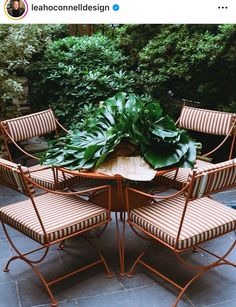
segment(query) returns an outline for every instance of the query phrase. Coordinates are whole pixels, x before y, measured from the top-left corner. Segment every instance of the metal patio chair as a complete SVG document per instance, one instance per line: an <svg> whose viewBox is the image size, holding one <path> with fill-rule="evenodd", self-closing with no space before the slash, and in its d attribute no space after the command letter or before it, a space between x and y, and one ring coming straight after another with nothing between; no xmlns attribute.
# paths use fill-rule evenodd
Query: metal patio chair
<svg viewBox="0 0 236 307"><path fill-rule="evenodd" d="M197 157L196 163L196 167L206 167L211 165L212 163L208 161L209 157L223 146L227 140L231 138L231 142L228 155L228 159L232 159L234 154L235 147L236 133L236 114L205 109L190 107L184 105L181 112L180 116L177 122L178 127L181 128L194 131L203 133L207 135L219 135L225 138L213 149L199 157ZM166 174L159 178L159 182L161 182L167 185L171 185L179 190L183 188L187 181L188 177L192 170L188 168L179 168L178 172L174 171Z"/></svg>
<svg viewBox="0 0 236 307"><path fill-rule="evenodd" d="M59 129L62 129L64 132L69 133L56 119L52 110L49 109L44 111L36 113L31 114L24 116L3 121L0 124L1 129L4 139L5 146L7 151L9 161L13 161L9 146L10 144L14 144L24 155L37 161L40 159L31 153L25 151L18 143L19 142L24 141L36 136L41 136L46 134L55 133L58 138L59 134ZM75 184L80 182L81 178L68 174L62 172L51 167L46 167L38 164L33 166L29 167L31 174L32 179L36 182L45 187L52 190L62 190L66 188L69 188Z"/></svg>
<svg viewBox="0 0 236 307"><path fill-rule="evenodd" d="M206 272L215 267L223 265L231 265L236 268L236 264L226 259L226 258L236 245L236 239L232 244L228 250L221 256L201 246L202 243L223 235L236 229L236 210L225 205L208 197L210 194L236 186L236 158L225 162L219 163L208 167L195 169L189 177L187 185L180 191L174 194L167 196L158 196L149 195L151 202L147 205L135 209L129 199L132 193L142 196L148 196L148 194L129 188L126 189L126 199L128 215L128 222L132 228L146 235L150 238L154 239L154 242L159 242L172 251L182 265L189 269L198 271L184 286L180 285L158 270L150 265L142 259L148 248L141 252L135 261L127 276L132 278L137 264L141 264L145 267L177 288L180 292L173 306L176 306L185 292L192 283ZM186 256L183 258L181 253L189 249L198 250L208 253L217 260L206 265L195 265L187 262Z"/></svg>
<svg viewBox="0 0 236 307"><path fill-rule="evenodd" d="M8 272L10 263L15 260L20 259L29 265L40 279L50 298L51 302L51 306L57 306L58 304L50 288L56 283L62 281L66 278L99 264L103 264L108 278L113 276L103 256L96 246L87 236L83 236L86 232L107 224L110 220L111 200L111 186L105 185L82 191L77 192L51 191L45 188L46 193L36 196L35 186L43 188L32 180L28 169L24 167L5 164L4 161L0 161L0 183L12 188L20 191L28 196L28 199L20 202L5 206L0 207L0 220L7 238L16 255L10 258L5 267L3 272ZM69 273L50 281L46 281L45 277L41 274L37 266L47 256L49 249L52 245L64 242L64 240L76 236L80 236L90 243L96 250L98 255L98 259ZM29 252L23 253L17 248L11 237L6 226L7 225L22 233L34 241L38 242L40 247ZM107 208L103 208L97 205L93 202L84 200L81 196L85 193L91 192L95 193L103 190L107 190ZM37 260L32 260L27 257L40 250L45 252L41 253Z"/></svg>

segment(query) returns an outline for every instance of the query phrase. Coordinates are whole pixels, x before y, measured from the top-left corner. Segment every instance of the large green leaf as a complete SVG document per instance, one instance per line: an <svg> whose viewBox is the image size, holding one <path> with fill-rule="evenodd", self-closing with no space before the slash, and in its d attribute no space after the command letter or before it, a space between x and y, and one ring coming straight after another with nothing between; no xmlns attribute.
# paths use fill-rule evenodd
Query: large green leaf
<svg viewBox="0 0 236 307"><path fill-rule="evenodd" d="M99 107L95 111L92 118L91 115L80 127L79 131L74 131L66 136L61 138L55 143L51 143L47 152L41 159L42 163L48 165L62 165L72 169L86 168L89 169L97 167L108 159L110 154L115 150L117 145L123 142L125 145L128 142L134 145L147 162L155 169L182 165L192 167L196 156L195 148L185 131L178 129L172 119L167 116L164 116L159 103L155 101L146 103L139 97L134 94L119 93L108 99Z"/></svg>

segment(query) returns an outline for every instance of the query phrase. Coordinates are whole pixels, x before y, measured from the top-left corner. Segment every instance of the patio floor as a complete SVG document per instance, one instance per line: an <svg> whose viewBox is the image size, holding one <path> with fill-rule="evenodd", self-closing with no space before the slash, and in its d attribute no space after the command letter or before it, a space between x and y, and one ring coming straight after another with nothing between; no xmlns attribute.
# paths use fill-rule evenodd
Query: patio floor
<svg viewBox="0 0 236 307"><path fill-rule="evenodd" d="M95 241L103 252L114 274L112 279L106 279L102 266L98 266L60 283L52 288L60 307L70 306L93 307L97 306L102 307L114 306L131 307L168 307L172 305L178 292L177 290L142 267L138 267L136 274L132 279L119 276L118 252L115 236L115 223L113 219L103 236ZM0 307L50 306L48 297L38 279L31 270L24 262L17 260L11 264L11 270L7 273L0 272ZM179 306L215 306L219 307L236 306L236 272L232 267L222 266L209 272L193 284ZM63 272L68 271L79 265L90 261L94 254L86 242L78 238L67 241L67 248L61 252L54 247L46 259L40 266L41 271L49 280ZM177 281L183 282L194 273L182 269L168 250L158 244L146 256L149 262L157 265L171 277ZM127 268L129 267L133 259L146 243L133 234L127 227L126 253ZM0 206L23 200L25 196L6 188L0 186ZM235 233L230 234L211 242L206 245L214 251L223 252L235 238ZM0 232L0 267L2 268L4 264L13 253L5 237L1 227ZM236 189L216 194L213 197L229 205L236 207ZM18 246L26 250L37 244L15 231L11 231ZM196 263L200 257L203 262L207 261L208 256L198 253L189 252L185 254ZM236 250L228 258L236 260Z"/></svg>

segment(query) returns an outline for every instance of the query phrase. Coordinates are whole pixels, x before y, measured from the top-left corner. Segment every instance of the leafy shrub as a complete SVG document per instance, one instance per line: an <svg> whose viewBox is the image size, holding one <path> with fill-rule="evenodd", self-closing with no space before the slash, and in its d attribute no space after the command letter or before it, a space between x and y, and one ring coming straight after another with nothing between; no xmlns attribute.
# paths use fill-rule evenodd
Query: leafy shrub
<svg viewBox="0 0 236 307"><path fill-rule="evenodd" d="M32 102L46 106L51 104L60 120L68 125L73 121L75 122L80 121L79 110L84 104L93 103L98 103L118 91L129 91L134 83L131 74L125 71L126 67L126 59L116 46L112 40L100 34L97 34L90 37L85 36L81 37L68 37L54 42L47 48L42 59L34 68L31 73L31 98Z"/></svg>
<svg viewBox="0 0 236 307"><path fill-rule="evenodd" d="M147 103L143 102L141 98L133 94L119 93L113 97L106 100L102 105L97 108L92 116L84 121L83 127L79 130L70 133L66 136L51 144L49 149L42 159L43 164L47 165L62 166L73 169L79 169L84 168L89 169L97 167L109 158L118 146L123 146L123 150L129 149L127 155L141 155L154 169L175 166L193 166L196 154L194 145L188 137L185 131L176 128L174 121L167 116L163 116L162 110L158 102L154 101Z"/></svg>
<svg viewBox="0 0 236 307"><path fill-rule="evenodd" d="M21 97L23 90L19 77L24 76L31 63L39 53L40 54L45 47L51 40L55 36L61 31L61 26L28 25L0 25L0 42L1 40L0 49L0 106L1 110L0 115L0 120L19 115L19 100Z"/></svg>
<svg viewBox="0 0 236 307"><path fill-rule="evenodd" d="M20 102L23 92L22 79L21 77L26 75L27 70L30 65L43 50L53 37L59 37L64 31L64 26L33 25L0 25L0 42L1 40L0 49L0 120L16 117L20 115ZM0 143L0 155L3 150Z"/></svg>
<svg viewBox="0 0 236 307"><path fill-rule="evenodd" d="M236 25L162 25L160 31L142 50L139 55L139 69L141 73L141 81L144 85L144 89L154 97L165 99L170 88L178 98L185 98L200 101L204 106L217 109L217 105L228 105L236 100L236 89L235 85L236 73Z"/></svg>
<svg viewBox="0 0 236 307"><path fill-rule="evenodd" d="M153 38L161 31L162 27L161 25L149 24L131 24L129 25L124 25L120 27L116 28L115 33L117 42L119 46L123 51L125 55L129 57L129 66L133 69L137 69L139 62L139 54L142 49L147 45L152 38Z"/></svg>

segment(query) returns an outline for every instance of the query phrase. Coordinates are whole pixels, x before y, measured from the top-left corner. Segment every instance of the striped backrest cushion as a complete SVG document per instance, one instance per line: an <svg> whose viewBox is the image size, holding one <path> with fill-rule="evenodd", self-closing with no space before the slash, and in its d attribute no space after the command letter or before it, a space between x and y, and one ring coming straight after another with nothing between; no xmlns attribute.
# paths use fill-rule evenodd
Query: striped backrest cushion
<svg viewBox="0 0 236 307"><path fill-rule="evenodd" d="M51 109L44 111L24 116L8 120L2 122L2 124L11 136L16 142L26 140L35 136L38 136L49 133L56 130L56 121L53 113Z"/></svg>
<svg viewBox="0 0 236 307"><path fill-rule="evenodd" d="M189 195L190 199L194 199L202 197L230 187L236 186L236 158L227 161L216 164L212 166L202 167L195 170L195 176L193 179L193 174L190 174L189 177L188 182L192 182L189 189Z"/></svg>
<svg viewBox="0 0 236 307"><path fill-rule="evenodd" d="M223 135L227 135L232 127L233 123L235 123L236 118L236 114L224 112L196 108L184 106L181 112L179 123L179 127L187 129L210 134Z"/></svg>
<svg viewBox="0 0 236 307"><path fill-rule="evenodd" d="M34 196L36 193L34 186L29 182L27 182L27 186L24 181L22 177L22 175L17 165L17 164L14 163L4 159L0 158L0 184L2 184L13 189L18 191L24 194L29 195L27 188L28 185L28 187L32 196ZM27 167L22 167L23 172L26 177L31 178L30 175L29 171Z"/></svg>

